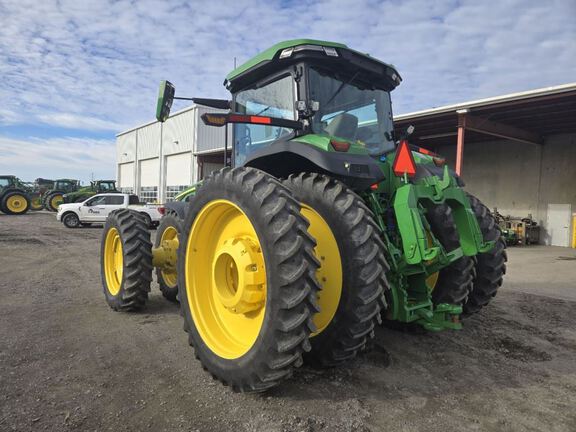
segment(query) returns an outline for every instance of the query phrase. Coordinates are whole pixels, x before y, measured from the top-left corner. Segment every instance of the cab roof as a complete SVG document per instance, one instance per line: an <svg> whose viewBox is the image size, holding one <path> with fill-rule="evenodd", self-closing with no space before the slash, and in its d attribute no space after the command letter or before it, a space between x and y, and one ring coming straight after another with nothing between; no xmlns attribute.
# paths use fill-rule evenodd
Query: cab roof
<svg viewBox="0 0 576 432"><path fill-rule="evenodd" d="M234 92L291 64L301 61L312 61L323 64L336 70L351 68L356 70L360 69L372 75L377 80L381 79L388 84L384 86L391 90L401 83L401 77L394 66L380 61L367 54L348 48L345 44L328 41L309 39L296 39L280 42L276 44L252 58L235 69L228 74L224 83L230 91Z"/></svg>

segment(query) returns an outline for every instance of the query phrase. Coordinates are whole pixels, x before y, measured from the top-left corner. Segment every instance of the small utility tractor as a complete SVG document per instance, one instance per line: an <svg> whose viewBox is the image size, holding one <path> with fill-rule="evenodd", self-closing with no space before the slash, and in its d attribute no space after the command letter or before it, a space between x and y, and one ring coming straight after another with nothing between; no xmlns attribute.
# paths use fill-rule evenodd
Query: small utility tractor
<svg viewBox="0 0 576 432"><path fill-rule="evenodd" d="M461 318L479 311L496 294L505 274L505 244L490 212L479 200L463 191L461 179L450 170L441 156L408 143L409 130L400 136L394 134L390 93L402 80L394 67L338 43L310 40L295 40L278 43L231 72L224 81L232 100L191 99L196 103L220 110L201 116L206 126L233 126L232 165L210 174L174 212L169 209L158 231L154 248L145 221L136 213L121 209L109 215L103 234L101 253L102 282L107 303L115 310L135 310L145 307L155 266L162 285L175 287L189 340L205 370L236 391L261 392L279 384L306 360L320 366L334 366L349 360L370 347L375 328L383 319L416 325L431 331L462 328ZM160 88L157 110L157 120L167 121L175 94L174 86L165 80Z"/></svg>
<svg viewBox="0 0 576 432"><path fill-rule="evenodd" d="M31 209L31 191L27 185L15 176L11 175L0 175L0 211L6 214L15 215L22 215Z"/></svg>
<svg viewBox="0 0 576 432"><path fill-rule="evenodd" d="M77 190L63 195L63 203L71 203L82 202L91 197L97 194L102 193L112 193L116 192L120 193L116 188L116 182L113 180L98 180L94 181L91 181L89 186L82 187Z"/></svg>
<svg viewBox="0 0 576 432"><path fill-rule="evenodd" d="M45 209L51 211L55 212L58 210L58 206L64 202L64 195L68 193L74 192L80 189L80 181L72 179L59 179L54 181L54 184L52 189L46 191L43 197L43 205Z"/></svg>

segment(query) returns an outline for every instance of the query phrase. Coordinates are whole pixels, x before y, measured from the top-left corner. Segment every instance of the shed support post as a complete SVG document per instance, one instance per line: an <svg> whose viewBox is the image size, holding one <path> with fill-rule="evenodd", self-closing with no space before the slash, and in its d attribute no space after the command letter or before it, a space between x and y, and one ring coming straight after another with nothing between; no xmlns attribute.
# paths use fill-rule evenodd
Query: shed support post
<svg viewBox="0 0 576 432"><path fill-rule="evenodd" d="M457 175L460 176L462 171L463 157L465 136L466 122L466 114L458 114L458 127L457 138L456 161L456 168L455 170Z"/></svg>

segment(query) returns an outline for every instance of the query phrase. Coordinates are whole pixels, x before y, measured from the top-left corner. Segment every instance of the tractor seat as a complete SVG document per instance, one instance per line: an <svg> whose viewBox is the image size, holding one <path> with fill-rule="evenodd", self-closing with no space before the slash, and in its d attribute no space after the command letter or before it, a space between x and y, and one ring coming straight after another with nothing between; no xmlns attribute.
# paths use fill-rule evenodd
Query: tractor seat
<svg viewBox="0 0 576 432"><path fill-rule="evenodd" d="M346 113L341 113L333 118L330 122L324 129L326 133L332 136L348 139L348 140L352 141L356 140L356 136L358 128L358 119L356 116Z"/></svg>

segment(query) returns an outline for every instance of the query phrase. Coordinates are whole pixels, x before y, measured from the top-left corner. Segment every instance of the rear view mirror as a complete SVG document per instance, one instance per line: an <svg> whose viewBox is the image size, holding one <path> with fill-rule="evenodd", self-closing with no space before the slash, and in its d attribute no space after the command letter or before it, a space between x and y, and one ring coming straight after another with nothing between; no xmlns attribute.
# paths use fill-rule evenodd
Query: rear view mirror
<svg viewBox="0 0 576 432"><path fill-rule="evenodd" d="M175 92L175 87L168 81L164 80L161 81L159 91L157 103L156 117L159 122L165 122L168 118L170 114L171 107L173 103Z"/></svg>

